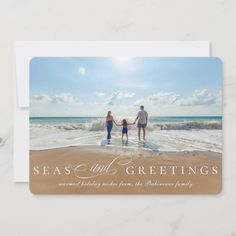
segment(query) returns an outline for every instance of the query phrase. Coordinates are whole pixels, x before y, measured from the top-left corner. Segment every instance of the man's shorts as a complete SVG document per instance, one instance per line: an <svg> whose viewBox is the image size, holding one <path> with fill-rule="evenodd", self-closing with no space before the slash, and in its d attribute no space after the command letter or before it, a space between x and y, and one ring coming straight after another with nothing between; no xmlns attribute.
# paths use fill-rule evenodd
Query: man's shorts
<svg viewBox="0 0 236 236"><path fill-rule="evenodd" d="M146 125L148 124L142 124L138 123L137 126L139 128L146 128Z"/></svg>

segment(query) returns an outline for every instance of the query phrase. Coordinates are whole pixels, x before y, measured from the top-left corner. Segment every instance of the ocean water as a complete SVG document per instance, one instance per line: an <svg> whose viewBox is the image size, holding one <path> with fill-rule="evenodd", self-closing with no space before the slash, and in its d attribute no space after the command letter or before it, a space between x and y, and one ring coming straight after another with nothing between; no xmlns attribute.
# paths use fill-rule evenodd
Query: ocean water
<svg viewBox="0 0 236 236"><path fill-rule="evenodd" d="M150 117L146 133L146 139L158 145L158 151L205 151L222 152L222 116L205 116L183 117L177 116L179 117ZM39 150L71 146L100 145L102 139L106 138L106 133L105 118L99 117L30 117L30 150ZM122 127L113 125L112 134L112 144L117 147L138 149L140 148L137 144L137 125L129 125L129 144L122 147L121 142L121 131ZM125 117L129 122L133 122L136 117ZM124 117L119 117L115 119L119 124Z"/></svg>

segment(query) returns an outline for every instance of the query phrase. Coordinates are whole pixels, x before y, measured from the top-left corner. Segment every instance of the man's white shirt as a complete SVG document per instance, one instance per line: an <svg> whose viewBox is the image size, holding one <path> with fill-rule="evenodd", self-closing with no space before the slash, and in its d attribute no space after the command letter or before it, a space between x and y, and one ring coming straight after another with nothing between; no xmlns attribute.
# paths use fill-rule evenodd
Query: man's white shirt
<svg viewBox="0 0 236 236"><path fill-rule="evenodd" d="M139 111L137 115L139 118L138 119L138 123L141 124L147 124L148 113L144 110L140 110L142 111Z"/></svg>

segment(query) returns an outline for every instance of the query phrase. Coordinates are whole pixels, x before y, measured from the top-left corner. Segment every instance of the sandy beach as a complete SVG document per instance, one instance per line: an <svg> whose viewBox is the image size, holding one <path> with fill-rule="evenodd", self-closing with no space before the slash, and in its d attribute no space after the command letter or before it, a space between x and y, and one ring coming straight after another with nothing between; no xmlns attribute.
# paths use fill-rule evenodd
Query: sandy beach
<svg viewBox="0 0 236 236"><path fill-rule="evenodd" d="M187 152L160 152L156 153L147 151L135 152L128 150L120 152L110 147L69 147L36 151L30 151L30 188L32 193L43 194L65 194L63 193L80 194L214 194L221 192L222 164L222 153L194 151Z"/></svg>

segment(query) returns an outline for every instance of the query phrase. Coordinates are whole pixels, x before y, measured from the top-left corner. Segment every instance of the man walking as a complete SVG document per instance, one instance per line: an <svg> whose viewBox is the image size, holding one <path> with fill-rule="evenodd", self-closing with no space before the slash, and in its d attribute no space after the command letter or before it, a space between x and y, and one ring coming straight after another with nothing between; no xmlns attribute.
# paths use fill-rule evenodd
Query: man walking
<svg viewBox="0 0 236 236"><path fill-rule="evenodd" d="M140 111L139 111L135 120L134 123L135 124L138 119L138 125L137 123L138 131L138 136L140 142L140 138L141 128L143 131L143 140L145 140L146 129L145 131L148 121L148 113L144 110L144 106L142 104L140 107Z"/></svg>

